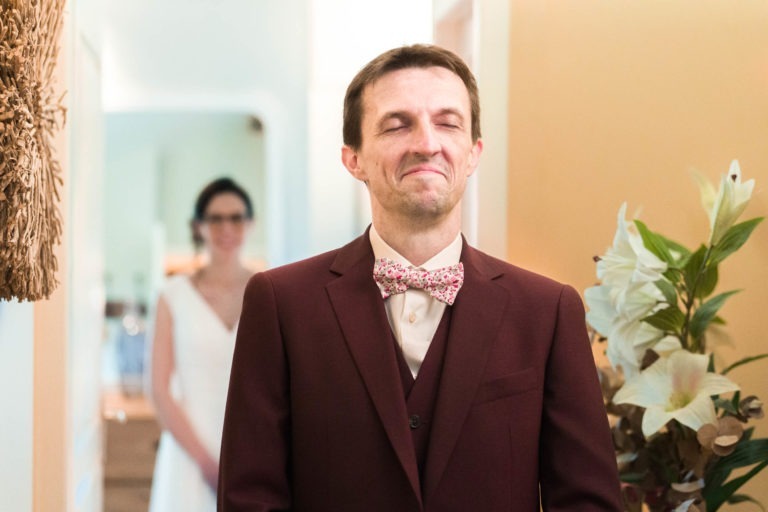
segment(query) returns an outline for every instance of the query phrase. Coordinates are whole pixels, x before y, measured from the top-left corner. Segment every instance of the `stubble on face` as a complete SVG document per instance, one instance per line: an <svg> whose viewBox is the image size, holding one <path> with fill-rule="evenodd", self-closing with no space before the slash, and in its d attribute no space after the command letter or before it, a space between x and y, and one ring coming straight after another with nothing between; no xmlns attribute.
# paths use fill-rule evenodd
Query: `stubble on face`
<svg viewBox="0 0 768 512"><path fill-rule="evenodd" d="M394 179L399 179L399 193L392 194L393 210L415 223L431 223L440 219L451 212L458 204L465 188L463 183L452 186L451 173L446 162L442 158L416 154L406 154ZM441 174L435 173L425 176L406 176L408 170L419 166L427 166L440 169ZM436 180L448 181L447 186L443 184L437 187L432 184Z"/></svg>
<svg viewBox="0 0 768 512"><path fill-rule="evenodd" d="M462 81L451 72L442 68L410 68L390 73L367 87L363 94L364 111L363 144L359 153L359 163L370 192L374 212L413 226L433 224L452 214L460 216L460 201L465 189L466 177L473 172L478 149L471 138L470 129L471 117L468 94ZM406 127L389 132L392 126L398 127L401 122Z"/></svg>

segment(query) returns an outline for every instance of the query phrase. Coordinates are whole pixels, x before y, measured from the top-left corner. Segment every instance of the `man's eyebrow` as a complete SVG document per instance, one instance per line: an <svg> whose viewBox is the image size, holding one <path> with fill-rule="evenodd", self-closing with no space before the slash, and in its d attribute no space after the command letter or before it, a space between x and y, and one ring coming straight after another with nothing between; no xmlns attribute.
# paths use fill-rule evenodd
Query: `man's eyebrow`
<svg viewBox="0 0 768 512"><path fill-rule="evenodd" d="M377 127L381 128L387 122L393 119L403 121L407 121L411 116L405 111L392 111L384 114L377 122ZM447 107L439 110L433 117L437 117L454 116L463 122L465 118L461 110L455 108Z"/></svg>
<svg viewBox="0 0 768 512"><path fill-rule="evenodd" d="M377 124L378 127L382 127L385 123L393 119L402 121L406 121L409 117L407 113L403 111L393 111L385 113L378 121Z"/></svg>
<svg viewBox="0 0 768 512"><path fill-rule="evenodd" d="M453 108L445 108L438 111L437 115L438 117L443 116L457 116L462 122L464 119L464 115L460 110Z"/></svg>

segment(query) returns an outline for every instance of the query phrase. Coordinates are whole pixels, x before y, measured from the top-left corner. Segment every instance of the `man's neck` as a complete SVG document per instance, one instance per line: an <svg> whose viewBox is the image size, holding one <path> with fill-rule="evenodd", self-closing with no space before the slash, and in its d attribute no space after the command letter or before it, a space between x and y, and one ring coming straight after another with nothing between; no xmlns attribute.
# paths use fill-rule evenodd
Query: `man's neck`
<svg viewBox="0 0 768 512"><path fill-rule="evenodd" d="M421 228L413 224L394 223L374 218L374 225L377 233L386 243L415 266L419 266L426 262L451 244L456 238L460 230L460 222L448 222Z"/></svg>

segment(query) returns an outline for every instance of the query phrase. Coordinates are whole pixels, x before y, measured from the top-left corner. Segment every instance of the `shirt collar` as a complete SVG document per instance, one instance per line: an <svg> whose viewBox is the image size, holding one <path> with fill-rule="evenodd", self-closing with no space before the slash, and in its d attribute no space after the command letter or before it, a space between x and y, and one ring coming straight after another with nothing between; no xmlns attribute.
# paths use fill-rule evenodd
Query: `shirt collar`
<svg viewBox="0 0 768 512"><path fill-rule="evenodd" d="M460 231L454 240L447 246L426 262L418 267L427 270L433 270L457 264L460 260L461 252L463 244ZM375 259L387 258L406 266L415 266L383 240L376 230L372 223L369 232L369 237Z"/></svg>

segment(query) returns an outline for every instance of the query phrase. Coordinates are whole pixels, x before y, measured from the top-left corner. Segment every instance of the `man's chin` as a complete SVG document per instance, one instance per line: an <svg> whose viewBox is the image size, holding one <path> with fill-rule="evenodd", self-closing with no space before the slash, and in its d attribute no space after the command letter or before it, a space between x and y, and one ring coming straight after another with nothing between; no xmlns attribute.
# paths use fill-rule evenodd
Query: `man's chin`
<svg viewBox="0 0 768 512"><path fill-rule="evenodd" d="M429 220L430 219L437 219L451 212L457 203L451 202L444 196L432 193L414 195L409 197L409 201L403 205L403 210L408 217L415 219Z"/></svg>

